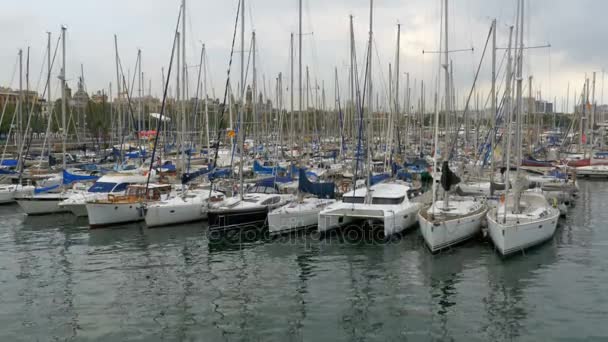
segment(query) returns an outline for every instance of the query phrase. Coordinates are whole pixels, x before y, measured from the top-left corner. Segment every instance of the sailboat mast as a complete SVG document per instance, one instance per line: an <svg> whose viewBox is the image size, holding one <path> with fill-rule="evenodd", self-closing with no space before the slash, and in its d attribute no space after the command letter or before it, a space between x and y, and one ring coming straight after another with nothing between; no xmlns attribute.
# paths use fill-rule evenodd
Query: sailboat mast
<svg viewBox="0 0 608 342"><path fill-rule="evenodd" d="M48 104L47 108L48 112L47 117L48 120L51 120L51 117L53 108L51 94L51 73L52 69L51 62L51 32L47 32L47 98ZM40 152L44 154L44 151Z"/></svg>
<svg viewBox="0 0 608 342"><path fill-rule="evenodd" d="M508 55L507 74L505 94L505 98L507 99L507 106L506 113L507 117L506 130L506 166L505 179L504 183L505 185L504 208L503 223L506 223L507 207L508 197L510 185L510 166L512 122L512 97L511 93L512 71L512 58L511 53L513 30L513 26L511 26L509 36Z"/></svg>
<svg viewBox="0 0 608 342"><path fill-rule="evenodd" d="M118 117L118 131L117 138L122 136L123 132L123 116L122 112L121 93L121 83L120 78L118 50L117 41L117 35L114 35L115 55L116 72L117 84L117 95L114 101L117 105ZM120 160L122 163L122 151L120 151Z"/></svg>
<svg viewBox="0 0 608 342"><path fill-rule="evenodd" d="M18 56L19 54L19 99L18 110L17 131L15 135L17 139L16 140L16 146L21 146L21 142L23 113L24 94L23 93L23 50L19 48ZM18 152L21 153L21 151Z"/></svg>
<svg viewBox="0 0 608 342"><path fill-rule="evenodd" d="M182 0L182 29L181 36L182 42L181 46L182 68L182 94L181 111L182 116L181 125L182 146L181 149L182 169L182 173L186 172L186 130L187 126L186 121L186 108L187 98L186 79L187 75L186 54L186 0Z"/></svg>
<svg viewBox="0 0 608 342"><path fill-rule="evenodd" d="M523 113L522 98L523 76L523 56L524 46L523 42L524 22L524 1L521 0L519 22L520 27L519 30L519 52L517 56L517 91L516 95L517 115L516 114L517 122L517 144L518 152L517 159L518 173L523 157L522 152L523 136L522 131Z"/></svg>
<svg viewBox="0 0 608 342"><path fill-rule="evenodd" d="M245 34L245 0L241 0L241 61L240 80L241 78L240 87L241 85L240 94L241 98L240 111L240 121L238 125L239 129L240 143L241 150L240 151L240 158L239 169L240 185L239 190L241 200L244 198L244 182L243 173L244 153L245 155L244 146L244 107L245 95L244 88L245 90L244 79L244 58L245 50L244 46Z"/></svg>
<svg viewBox="0 0 608 342"><path fill-rule="evenodd" d="M209 101L207 85L207 66L206 47L204 43L203 45L203 52L204 60L203 58L204 68L203 70L204 74L204 81L205 103L205 121L206 137L208 155L210 152L210 148L211 148L210 144L209 121L208 103Z"/></svg>
<svg viewBox="0 0 608 342"><path fill-rule="evenodd" d="M298 65L298 76L299 100L298 104L299 114L299 130L304 136L305 134L303 124L303 114L302 101L303 97L302 90L302 0L299 0L299 18L298 41L299 46L298 55L299 60Z"/></svg>
<svg viewBox="0 0 608 342"><path fill-rule="evenodd" d="M367 132L367 175L366 188L367 188L365 201L369 204L371 201L371 194L370 190L372 174L371 163L372 158L373 122L373 108L372 101L373 103L372 86L372 65L373 33L373 0L370 0L370 11L369 34L367 64L368 104L368 122L366 126Z"/></svg>
<svg viewBox="0 0 608 342"><path fill-rule="evenodd" d="M294 53L294 35L295 34L291 33L290 46L290 111L291 115L290 126L290 142L289 146L290 146L291 154L292 160L294 156L294 146L293 142L295 132L294 129L294 119L295 121L294 112ZM255 104L255 99L256 97L255 92L253 98Z"/></svg>
<svg viewBox="0 0 608 342"><path fill-rule="evenodd" d="M393 129L397 128L401 121L400 108L399 97L400 63L400 24L397 24L397 43L395 63L395 78L394 83L395 81L394 100L394 108ZM391 137L393 140L394 132ZM407 129L404 131L407 132Z"/></svg>
<svg viewBox="0 0 608 342"><path fill-rule="evenodd" d="M492 22L492 52L491 93L491 125L490 130L491 134L490 156L491 160L490 177L490 183L491 185L490 190L492 196L493 194L493 190L492 183L494 182L495 166L495 159L494 152L496 141L496 32L497 22L495 18Z"/></svg>
<svg viewBox="0 0 608 342"><path fill-rule="evenodd" d="M62 26L62 68L61 73L62 95L62 126L63 132L62 136L63 166L64 171L66 168L66 158L65 160L66 148L67 131L66 122L67 103L66 92L66 32L67 28L64 26Z"/></svg>
<svg viewBox="0 0 608 342"><path fill-rule="evenodd" d="M445 103L445 115L444 119L446 124L444 128L445 130L444 139L445 149L442 151L443 155L443 160L447 160L448 156L447 150L448 148L448 129L449 125L448 122L448 118L450 115L450 103L451 101L449 65L449 54L448 47L449 49L448 18L448 0L445 0L444 3L444 42L444 49L443 53L444 57L444 64L443 64L445 80L445 93L444 97Z"/></svg>

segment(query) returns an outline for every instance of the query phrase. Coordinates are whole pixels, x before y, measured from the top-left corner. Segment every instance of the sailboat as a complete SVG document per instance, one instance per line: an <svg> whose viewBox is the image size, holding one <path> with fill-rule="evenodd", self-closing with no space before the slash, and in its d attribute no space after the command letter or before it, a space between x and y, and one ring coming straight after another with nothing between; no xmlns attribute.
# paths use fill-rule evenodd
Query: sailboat
<svg viewBox="0 0 608 342"><path fill-rule="evenodd" d="M373 141L372 128L372 105L373 101L371 79L373 32L373 0L370 0L370 23L366 72L367 96L367 122L365 126L367 137L366 170L367 174L364 188L357 188L356 171L353 180L354 189L344 194L342 200L328 206L318 214L318 232L323 233L355 223L365 222L373 226L380 224L385 238L400 233L414 226L417 222L416 215L422 206L418 199L414 199L415 190L411 189L405 182L395 181L386 181L382 183L372 185L372 147ZM363 126L363 119L361 114L359 129L361 134ZM358 110L362 113L361 105Z"/></svg>
<svg viewBox="0 0 608 342"><path fill-rule="evenodd" d="M292 202L274 210L268 214L268 224L270 234L281 234L309 228L316 227L318 223L318 214L324 209L335 202L335 185L333 182L323 183L312 183L308 178L304 169L300 169L299 174L299 182L298 187L299 193L298 200ZM304 194L310 194L317 197L304 197Z"/></svg>
<svg viewBox="0 0 608 342"><path fill-rule="evenodd" d="M497 207L489 211L486 216L488 223L489 234L497 251L504 256L518 252L546 241L552 238L555 232L560 214L560 210L549 204L541 191L524 191L527 182L519 175L519 167L512 192L507 185L505 195L501 199ZM516 53L517 69L516 120L522 120L522 76L523 54L523 15L524 1L520 0L518 4L517 23L519 27L519 41L520 45ZM509 107L507 125L507 146L506 185L510 183L509 174L510 170L511 148L512 115ZM511 33L509 40L509 48L506 96L510 98L510 87L512 70L511 43L512 28ZM521 154L521 134L519 134L519 125L516 125L517 140L515 146ZM522 158L516 158L520 164Z"/></svg>
<svg viewBox="0 0 608 342"><path fill-rule="evenodd" d="M487 210L487 206L481 201L473 197L451 196L449 192L452 186L458 184L461 180L450 170L448 159L444 160L442 165L440 182L444 190L444 200L436 200L437 183L437 160L439 148L438 139L439 113L436 107L435 114L435 152L433 158L434 167L433 202L430 206L421 210L418 214L418 219L422 235L429 250L433 253L467 240L481 233L481 222ZM443 54L445 58L443 68L445 72L446 89L445 94L445 103L446 115L450 112L451 106L450 76L448 70L449 59L448 54L448 0L444 0L444 18L445 27L441 32L445 32ZM448 138L446 134L446 148Z"/></svg>

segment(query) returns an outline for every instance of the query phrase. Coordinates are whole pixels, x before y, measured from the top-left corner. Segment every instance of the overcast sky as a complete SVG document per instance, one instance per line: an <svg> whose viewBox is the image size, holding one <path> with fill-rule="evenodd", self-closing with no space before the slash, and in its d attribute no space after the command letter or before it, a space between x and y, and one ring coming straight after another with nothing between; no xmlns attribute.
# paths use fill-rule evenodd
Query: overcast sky
<svg viewBox="0 0 608 342"><path fill-rule="evenodd" d="M0 85L18 86L17 77L11 80L19 48L31 47L31 85L36 88L46 47L46 31L52 31L54 46L62 24L68 26L67 51L67 76L73 89L83 63L86 83L89 93L116 84L113 35L118 34L119 52L125 68L133 72L138 48L142 49L145 78L152 81L152 95L161 94L161 68L168 65L180 0L29 0L25 1L5 1L0 12ZM532 46L550 43L553 47L526 51L524 78L534 76L533 90L549 100L557 99L557 108L561 110L570 81L570 105L575 91L579 94L585 77L597 71L597 100L602 101L602 69L608 56L608 50L602 40L604 32L608 32L608 23L604 19L608 3L601 0L527 0L524 44ZM439 44L440 0L376 0L374 11L375 52L373 66L376 89L382 94L388 86L388 63L394 63L397 23L401 23L401 72L410 72L412 88L415 80L424 79L431 94L438 69L437 55L422 54L422 50L437 50ZM348 55L348 20L350 13L354 16L358 61L363 61L369 21L369 0L304 0L303 23L303 64L310 66L311 80L325 81L328 105L333 107L334 67L338 67L342 93L346 94ZM451 0L449 7L449 40L451 49L475 48L475 52L461 52L450 55L454 65L454 77L460 104L471 86L492 19L498 19L498 45L507 46L508 27L515 22L516 0ZM264 77L268 93L279 72L283 72L285 91L289 85L289 41L291 32L297 33L298 24L297 0L246 0L246 45L248 49L252 29L256 31L258 46L258 74L261 91ZM207 45L211 81L217 98L223 93L235 15L238 0L208 1L187 1L187 63L194 66L198 64L202 41ZM480 88L485 92L490 81L490 60L488 55L480 75ZM233 82L234 88L239 78L239 56L235 55ZM190 68L190 94L194 93L196 69ZM58 95L56 77L52 91ZM403 88L406 76L402 73L401 83ZM56 76L59 72L59 66L53 68ZM504 51L499 51L499 63Z"/></svg>

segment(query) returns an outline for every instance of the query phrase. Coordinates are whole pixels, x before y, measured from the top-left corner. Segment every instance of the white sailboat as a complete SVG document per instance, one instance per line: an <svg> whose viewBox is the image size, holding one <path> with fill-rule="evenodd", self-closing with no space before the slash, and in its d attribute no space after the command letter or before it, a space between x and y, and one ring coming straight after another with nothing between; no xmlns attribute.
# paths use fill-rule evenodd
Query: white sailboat
<svg viewBox="0 0 608 342"><path fill-rule="evenodd" d="M335 186L333 182L329 183L311 183L308 179L304 170L300 169L299 175L298 196L297 200L287 204L272 211L268 214L268 225L270 234L281 234L315 227L318 223L318 216L321 211L330 205L336 202L333 198L335 193ZM304 197L306 193L318 196L319 197Z"/></svg>
<svg viewBox="0 0 608 342"><path fill-rule="evenodd" d="M465 241L481 233L481 222L487 210L485 203L473 197L450 196L449 191L453 185L459 183L460 179L453 174L449 167L448 160L444 160L441 172L441 185L445 191L443 200L435 200L439 176L437 172L437 157L439 148L438 139L439 112L436 106L435 115L435 152L433 158L434 171L433 194L433 204L423 209L417 214L421 232L427 246L433 253ZM448 0L444 0L444 18L445 28L441 31L445 33L443 52L445 58L443 68L445 72L445 81L446 85L445 96L445 105L446 113L449 113L451 108L450 103L452 98L450 90L450 77L448 71ZM446 134L446 148L449 139ZM492 28L494 32L494 22Z"/></svg>
<svg viewBox="0 0 608 342"><path fill-rule="evenodd" d="M549 204L541 191L523 191L527 183L519 176L519 167L512 193L509 186L506 187L506 193L497 207L489 211L486 216L488 223L489 234L495 247L501 255L505 256L539 244L552 238L555 232L560 214L559 210ZM524 7L523 0L518 2L517 24L519 25L519 47L516 53L517 71L516 120L520 122L522 115L522 76L523 44L523 11ZM510 183L509 174L510 170L512 117L509 103L506 132L507 138L507 147L506 184ZM510 97L510 89L512 64L511 51L511 35L509 41L509 48L506 95ZM516 135L517 139L515 146L521 154L521 137L519 125L517 125ZM521 164L521 157L519 157L517 162Z"/></svg>
<svg viewBox="0 0 608 342"><path fill-rule="evenodd" d="M208 208L210 203L216 203L224 201L224 194L205 188L191 190L163 201L149 203L145 207L145 222L148 227L168 226L183 223L199 221L207 219Z"/></svg>

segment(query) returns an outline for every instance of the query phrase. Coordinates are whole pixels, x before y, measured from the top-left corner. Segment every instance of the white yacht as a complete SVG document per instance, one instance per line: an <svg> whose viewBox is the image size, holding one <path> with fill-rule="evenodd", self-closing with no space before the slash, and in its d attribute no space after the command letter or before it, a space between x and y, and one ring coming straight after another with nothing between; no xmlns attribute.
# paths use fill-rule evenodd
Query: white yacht
<svg viewBox="0 0 608 342"><path fill-rule="evenodd" d="M333 199L327 199L312 197L308 197L295 201L285 205L272 211L268 215L268 224L270 234L279 234L286 233L298 230L311 228L317 226L318 222L318 216L320 212L330 205L337 201Z"/></svg>
<svg viewBox="0 0 608 342"><path fill-rule="evenodd" d="M422 202L410 198L412 194L410 187L401 182L388 182L374 185L369 188L370 195L365 187L351 191L344 194L342 200L330 205L318 214L318 231L322 233L361 221L366 221L370 223L382 223L385 237L402 232L407 229L413 227L417 221L417 213L422 206Z"/></svg>
<svg viewBox="0 0 608 342"><path fill-rule="evenodd" d="M144 220L143 209L143 203L146 202L160 201L168 199L171 193L172 187L170 184L149 184L146 192L146 184L129 185L124 195L107 194L106 198L90 200L86 202L87 213L90 227L95 228L119 224L136 222Z"/></svg>
<svg viewBox="0 0 608 342"><path fill-rule="evenodd" d="M329 205L333 204L336 202L333 198L335 197L335 185L333 182L321 183L314 183L309 180L304 169L300 169L298 183L298 199L274 210L268 214L268 224L270 234L278 234L291 232L302 229L314 228L318 223L318 214ZM307 194L318 196L316 197L303 197Z"/></svg>
<svg viewBox="0 0 608 342"><path fill-rule="evenodd" d="M15 202L15 196L20 193L32 194L35 188L34 186L30 185L6 184L8 185L0 185L0 204L4 204L11 203Z"/></svg>
<svg viewBox="0 0 608 342"><path fill-rule="evenodd" d="M427 246L432 253L434 253L462 242L471 238L481 233L481 228L482 220L487 211L487 206L480 200L473 197L467 197L453 196L446 202L442 200L436 201L431 206L423 208L418 215L418 219L420 226L420 230Z"/></svg>
<svg viewBox="0 0 608 342"><path fill-rule="evenodd" d="M86 202L89 201L106 198L108 194L119 195L124 195L125 192L128 186L132 184L145 184L147 180L147 176L132 174L134 175L117 173L103 176L98 180L85 192L79 192L62 201L58 204L61 208L66 209L79 217L86 217L87 215Z"/></svg>
<svg viewBox="0 0 608 342"><path fill-rule="evenodd" d="M488 223L490 237L499 253L504 256L514 253L539 244L552 238L555 232L560 214L559 210L549 204L541 192L535 191L526 191L521 194L521 198L519 202L519 210L515 210L515 198L512 194L507 197L505 206L504 198L497 208L490 210L486 215Z"/></svg>
<svg viewBox="0 0 608 342"><path fill-rule="evenodd" d="M208 208L208 203L221 203L224 199L224 194L213 190L202 188L201 189L187 190L184 194L180 194L166 200L148 203L145 207L145 222L148 227L168 226L176 224L203 220L207 218Z"/></svg>

